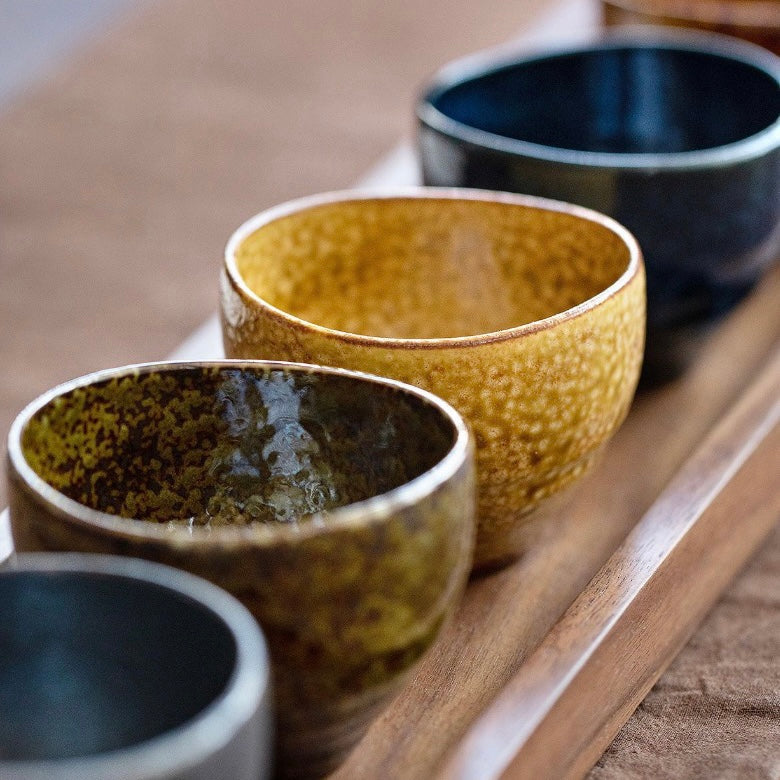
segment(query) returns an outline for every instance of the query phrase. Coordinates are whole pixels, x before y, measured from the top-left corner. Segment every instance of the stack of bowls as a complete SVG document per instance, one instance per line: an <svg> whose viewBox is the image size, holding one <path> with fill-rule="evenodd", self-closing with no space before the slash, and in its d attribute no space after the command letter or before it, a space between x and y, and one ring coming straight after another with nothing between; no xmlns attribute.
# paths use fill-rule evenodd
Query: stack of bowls
<svg viewBox="0 0 780 780"><path fill-rule="evenodd" d="M332 195L285 205L248 222L229 242L222 282L222 307L227 353L256 359L266 355L368 371L395 379L315 365L269 362L160 363L109 370L70 381L33 401L13 423L8 444L11 524L17 552L71 550L135 557L183 568L228 590L249 608L267 637L274 680L277 774L288 777L321 776L337 766L436 639L456 609L471 569L501 566L525 550L556 495L588 472L627 413L637 383L644 339L644 269L632 235L610 219L582 208L512 195L417 190L393 196ZM474 449L480 476L475 496Z"/></svg>

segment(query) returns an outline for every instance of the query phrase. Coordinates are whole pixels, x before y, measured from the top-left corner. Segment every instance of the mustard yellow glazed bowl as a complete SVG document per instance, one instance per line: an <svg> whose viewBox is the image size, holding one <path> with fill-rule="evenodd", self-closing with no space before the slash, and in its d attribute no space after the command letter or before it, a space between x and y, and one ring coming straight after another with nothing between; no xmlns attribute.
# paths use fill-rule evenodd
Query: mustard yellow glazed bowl
<svg viewBox="0 0 780 780"><path fill-rule="evenodd" d="M158 561L196 573L235 594L259 620L268 641L274 678L277 731L277 766L280 776L320 776L338 764L430 645L456 607L471 567L475 522L473 454L468 428L452 407L428 393L400 383L339 370L279 363L224 362L204 364L163 363L109 370L61 385L30 404L13 423L8 446L11 526L17 551L65 550L121 554Z"/></svg>
<svg viewBox="0 0 780 780"><path fill-rule="evenodd" d="M472 425L477 444L478 526L475 566L483 570L506 563L524 550L533 534L528 531L547 499L574 482L590 468L627 413L637 382L643 353L645 318L645 279L641 253L632 235L613 220L587 209L537 198L491 192L426 188L387 194L333 193L287 203L250 219L228 241L221 283L221 310L225 352L232 357L302 360L367 371L418 385L448 400Z"/></svg>

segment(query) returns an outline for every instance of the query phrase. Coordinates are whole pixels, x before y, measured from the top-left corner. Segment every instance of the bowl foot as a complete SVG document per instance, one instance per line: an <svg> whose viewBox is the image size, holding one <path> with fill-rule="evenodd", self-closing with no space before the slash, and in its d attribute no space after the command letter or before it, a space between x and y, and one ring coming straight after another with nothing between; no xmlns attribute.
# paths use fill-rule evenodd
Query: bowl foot
<svg viewBox="0 0 780 780"><path fill-rule="evenodd" d="M562 519L566 517L568 507L576 498L580 485L578 481L546 499L538 506L509 519L503 526L500 533L493 533L489 539L478 542L471 576L476 577L488 575L513 564L520 559L543 547L545 540L556 533Z"/></svg>

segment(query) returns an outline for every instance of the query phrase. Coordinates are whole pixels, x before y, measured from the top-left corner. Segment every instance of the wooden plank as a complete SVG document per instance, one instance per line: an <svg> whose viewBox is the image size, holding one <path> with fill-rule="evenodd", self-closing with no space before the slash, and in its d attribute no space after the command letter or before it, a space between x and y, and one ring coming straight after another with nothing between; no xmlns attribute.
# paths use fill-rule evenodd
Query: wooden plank
<svg viewBox="0 0 780 780"><path fill-rule="evenodd" d="M592 766L715 601L717 597L780 517L780 496L775 483L780 456L780 348L750 389L698 448L631 533L475 725L446 764L440 776L459 779L579 777Z"/></svg>

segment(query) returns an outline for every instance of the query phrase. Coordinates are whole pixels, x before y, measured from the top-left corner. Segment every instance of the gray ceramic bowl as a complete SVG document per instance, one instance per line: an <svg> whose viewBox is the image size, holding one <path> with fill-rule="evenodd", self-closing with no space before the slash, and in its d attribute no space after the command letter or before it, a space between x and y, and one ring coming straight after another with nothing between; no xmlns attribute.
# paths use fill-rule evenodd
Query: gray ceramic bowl
<svg viewBox="0 0 780 780"><path fill-rule="evenodd" d="M614 217L636 235L645 256L648 300L645 381L658 382L677 376L689 363L707 330L748 293L780 250L780 58L756 46L720 35L648 29L618 32L597 42L529 55L487 53L451 64L437 75L418 105L420 153L425 184L495 189L539 195L584 205Z"/></svg>
<svg viewBox="0 0 780 780"><path fill-rule="evenodd" d="M265 643L255 620L237 600L206 581L168 567L139 560L109 556L37 553L15 556L0 571L0 777L7 780L205 780L220 777L253 780L269 775L271 761L270 671Z"/></svg>

